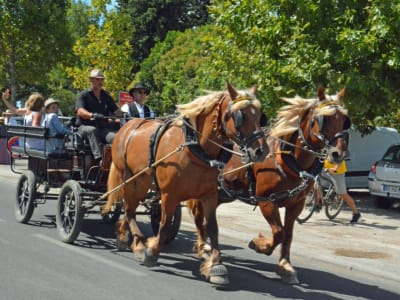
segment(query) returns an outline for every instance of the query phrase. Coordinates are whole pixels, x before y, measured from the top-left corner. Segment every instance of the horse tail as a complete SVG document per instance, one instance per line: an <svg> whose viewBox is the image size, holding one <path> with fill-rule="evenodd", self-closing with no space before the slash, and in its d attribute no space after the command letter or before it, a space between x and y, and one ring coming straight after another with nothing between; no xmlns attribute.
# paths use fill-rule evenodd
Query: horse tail
<svg viewBox="0 0 400 300"><path fill-rule="evenodd" d="M122 172L119 171L116 167L114 163L112 161L111 166L109 172L107 184L107 191L111 191L117 187L123 182L122 179ZM116 202L123 198L123 187L122 187L112 192L108 195L107 202L102 209L102 214L107 214L111 209Z"/></svg>

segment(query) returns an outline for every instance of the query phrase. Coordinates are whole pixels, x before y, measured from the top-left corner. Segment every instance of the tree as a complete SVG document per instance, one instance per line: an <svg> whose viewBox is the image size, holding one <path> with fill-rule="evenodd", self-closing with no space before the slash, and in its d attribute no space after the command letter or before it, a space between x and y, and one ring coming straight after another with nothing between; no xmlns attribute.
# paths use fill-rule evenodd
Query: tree
<svg viewBox="0 0 400 300"><path fill-rule="evenodd" d="M264 96L262 100L271 116L280 104L279 97L297 94L304 96L314 96L317 84L327 85L333 90L337 90L343 86L347 86L346 101L353 121L363 130L368 131L372 125L380 124L381 116L392 121L385 124L399 128L398 118L400 114L398 109L399 89L400 43L398 37L400 33L400 3L381 0L373 1L362 0L340 1L307 0L303 1L246 0L242 1L214 1L210 10L220 34L210 37L211 53L214 57L213 64L209 66L209 71L222 70L240 82L258 83Z"/></svg>
<svg viewBox="0 0 400 300"><path fill-rule="evenodd" d="M12 100L15 100L18 88L25 85L36 86L45 85L45 76L41 76L46 73L50 68L65 57L70 52L71 46L71 41L67 27L66 18L66 13L68 6L68 0L62 0L55 1L47 0L37 1L19 0L0 0L0 74L4 74L1 79L2 82L10 82L12 94Z"/></svg>
<svg viewBox="0 0 400 300"><path fill-rule="evenodd" d="M199 95L204 93L204 90L208 90L225 88L226 84L226 78L222 77L214 77L210 74L204 73L204 67L211 63L208 51L208 46L204 39L210 34L213 34L213 25L206 25L192 29L188 29L184 32L170 31L164 41L158 43L153 47L150 56L143 61L140 67L141 71L137 74L136 79L144 82L149 85L152 91L149 98L148 104L160 113L164 113L168 114L174 112L176 104L189 102Z"/></svg>
<svg viewBox="0 0 400 300"><path fill-rule="evenodd" d="M92 1L93 8L88 15L95 16L98 21L97 23L89 25L87 35L78 39L73 47L74 53L78 60L74 65L66 68L68 75L74 79L73 84L76 89L84 90L88 85L88 76L91 69L96 68L102 69L106 77L106 88L112 93L115 99L118 90L125 89L131 81L130 72L132 64L131 57L131 48L129 40L133 33L133 29L129 22L129 16L121 12L119 13L115 10L107 10L106 6L110 1L102 0Z"/></svg>
<svg viewBox="0 0 400 300"><path fill-rule="evenodd" d="M210 2L210 0L118 0L119 5L131 18L130 22L135 29L135 33L131 37L131 42L133 50L132 57L137 66L140 63L148 56L152 47L158 42L163 40L169 31L183 31L188 28L193 28L208 23L208 15L207 6ZM140 68L133 68L135 73Z"/></svg>

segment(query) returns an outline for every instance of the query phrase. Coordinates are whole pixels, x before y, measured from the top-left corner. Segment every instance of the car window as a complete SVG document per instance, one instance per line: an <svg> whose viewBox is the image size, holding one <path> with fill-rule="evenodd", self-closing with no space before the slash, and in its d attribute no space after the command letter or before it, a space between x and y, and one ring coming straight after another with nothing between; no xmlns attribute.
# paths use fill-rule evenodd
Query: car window
<svg viewBox="0 0 400 300"><path fill-rule="evenodd" d="M386 161L395 162L400 162L400 147L396 147L398 146L394 147L390 147L384 155L382 159L382 160Z"/></svg>

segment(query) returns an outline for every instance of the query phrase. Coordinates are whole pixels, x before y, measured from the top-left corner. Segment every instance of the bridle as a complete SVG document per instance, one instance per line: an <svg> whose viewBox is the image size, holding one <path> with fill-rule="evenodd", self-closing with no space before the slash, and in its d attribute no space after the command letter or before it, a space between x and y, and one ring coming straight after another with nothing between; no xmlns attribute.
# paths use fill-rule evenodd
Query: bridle
<svg viewBox="0 0 400 300"><path fill-rule="evenodd" d="M330 139L326 137L323 133L324 128L325 124L324 116L315 116L315 110L325 107L328 107L336 110L337 115L338 111L342 106L335 101L328 101L326 102L322 102L318 105L314 105L313 109L308 113L313 115L313 119L310 123L309 121L308 130L310 134L322 142L322 147L313 145L305 138L303 130L299 123L298 129L298 133L301 143L306 151L310 150L314 153L319 154L318 156L325 158L328 151L331 146L339 139L344 137L345 135L344 131L350 128L351 122L347 114L345 117L345 122L343 128L341 132L336 133L334 137ZM317 122L318 132L312 129L316 121Z"/></svg>
<svg viewBox="0 0 400 300"><path fill-rule="evenodd" d="M230 137L240 148L241 152L247 153L249 145L254 142L254 141L264 137L264 131L260 128L259 130L255 130L249 137L245 137L241 135L240 129L243 124L245 118L242 109L235 111L232 110L233 104L243 101L247 101L248 103L246 107L252 106L254 101L256 101L256 98L249 96L239 96L234 99L230 99L225 113L223 119L222 127L224 132L226 136ZM233 132L228 128L227 124L230 118L233 120L234 126L235 131ZM261 122L259 123L266 123L267 121L265 115L262 115ZM259 124L262 126L264 124Z"/></svg>

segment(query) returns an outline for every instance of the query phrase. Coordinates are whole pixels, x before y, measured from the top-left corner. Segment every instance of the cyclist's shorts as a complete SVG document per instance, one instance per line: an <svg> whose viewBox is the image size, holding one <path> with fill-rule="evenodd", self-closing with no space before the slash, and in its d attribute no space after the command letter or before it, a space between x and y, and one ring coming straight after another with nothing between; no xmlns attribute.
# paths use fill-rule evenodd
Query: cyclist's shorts
<svg viewBox="0 0 400 300"><path fill-rule="evenodd" d="M345 180L345 174L336 174L328 173L327 175L331 178L335 186L335 190L338 195L347 193L346 185Z"/></svg>

